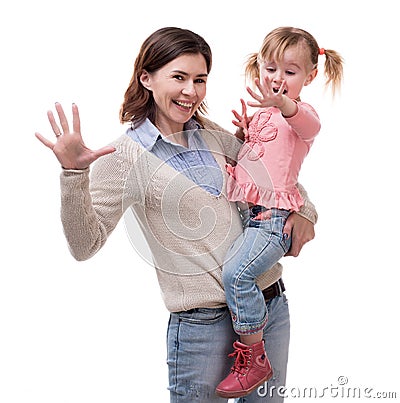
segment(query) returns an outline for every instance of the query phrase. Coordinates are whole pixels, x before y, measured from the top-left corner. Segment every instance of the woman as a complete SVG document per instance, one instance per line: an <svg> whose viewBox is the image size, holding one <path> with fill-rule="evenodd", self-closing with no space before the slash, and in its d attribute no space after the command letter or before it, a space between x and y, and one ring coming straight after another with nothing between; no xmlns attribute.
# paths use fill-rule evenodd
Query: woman
<svg viewBox="0 0 400 403"><path fill-rule="evenodd" d="M166 307L171 313L167 334L168 350L169 382L171 402L222 402L227 400L215 396L215 388L221 378L228 374L231 363L226 357L235 338L226 304L221 277L221 269L227 249L242 230L242 222L236 206L225 198L225 168L226 158L234 159L240 146L235 137L204 117L206 85L212 62L211 51L204 39L191 31L177 28L161 28L145 40L136 59L132 78L125 95L120 114L121 122L130 124L126 132L110 145L93 152L84 145L80 132L79 112L76 105L72 106L73 126L71 131L60 103L56 105L59 123L50 111L48 117L56 139L55 143L36 133L39 140L53 151L63 168L61 175L61 216L66 237L72 254L78 260L88 259L101 248L127 209L133 209L149 245ZM286 371L289 336L289 316L281 278L282 267L278 264L258 281L264 292L271 318L267 327L271 363L279 375L270 382L277 386L284 385ZM290 216L285 229L293 238L292 255L297 255L304 243L313 238L313 224L316 220L316 212L302 188L305 205L301 212ZM246 401L278 401L265 399L265 393L254 392ZM89 175L89 166L96 160Z"/></svg>

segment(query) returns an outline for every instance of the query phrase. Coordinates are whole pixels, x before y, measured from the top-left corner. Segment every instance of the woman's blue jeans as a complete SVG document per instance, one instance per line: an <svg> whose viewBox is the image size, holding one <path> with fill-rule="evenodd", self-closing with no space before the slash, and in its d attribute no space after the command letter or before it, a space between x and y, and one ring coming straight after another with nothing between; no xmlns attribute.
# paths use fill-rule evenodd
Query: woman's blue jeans
<svg viewBox="0 0 400 403"><path fill-rule="evenodd" d="M268 313L262 292L256 283L257 277L268 270L284 256L289 249L291 240L283 235L283 229L289 214L289 210L272 209L267 212L271 215L269 219L261 220L254 219L264 208L260 206L254 206L249 211L249 216L246 220L248 223L243 232L229 250L223 268L223 280L227 303L231 313L234 329L238 335L254 334L262 330L266 325L268 318Z"/></svg>
<svg viewBox="0 0 400 403"><path fill-rule="evenodd" d="M228 374L234 360L227 355L233 351L232 344L238 338L232 327L231 318L228 307L214 309L200 308L185 312L171 314L168 329L167 339L170 399L171 403L221 403L228 401L215 395L215 388ZM283 402L283 398L279 391L285 385L290 331L290 324L288 304L285 295L283 294L268 301L265 305L269 312L269 319L264 331L265 345L273 368L274 374L267 384L263 385L249 395L235 401L242 403L258 402L279 403Z"/></svg>

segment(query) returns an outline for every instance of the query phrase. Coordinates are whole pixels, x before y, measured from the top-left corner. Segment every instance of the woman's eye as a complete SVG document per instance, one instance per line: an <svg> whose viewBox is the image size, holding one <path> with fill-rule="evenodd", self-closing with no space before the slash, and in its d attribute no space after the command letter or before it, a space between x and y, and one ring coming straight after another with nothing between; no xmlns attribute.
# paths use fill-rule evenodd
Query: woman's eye
<svg viewBox="0 0 400 403"><path fill-rule="evenodd" d="M183 76L181 75L175 75L172 77L178 80L183 80Z"/></svg>
<svg viewBox="0 0 400 403"><path fill-rule="evenodd" d="M195 83L206 83L206 80L205 80L201 78L197 79L196 78Z"/></svg>

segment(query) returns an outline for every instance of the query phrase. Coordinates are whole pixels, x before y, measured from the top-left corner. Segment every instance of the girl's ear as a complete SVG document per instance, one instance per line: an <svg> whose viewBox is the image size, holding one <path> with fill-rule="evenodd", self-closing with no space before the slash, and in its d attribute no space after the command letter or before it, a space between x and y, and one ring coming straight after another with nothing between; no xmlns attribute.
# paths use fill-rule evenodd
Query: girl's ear
<svg viewBox="0 0 400 403"><path fill-rule="evenodd" d="M308 85L314 80L318 73L318 69L316 68L310 72L305 81L304 86L306 86Z"/></svg>
<svg viewBox="0 0 400 403"><path fill-rule="evenodd" d="M145 70L143 70L140 76L140 81L141 83L146 89L151 90L151 77L149 73Z"/></svg>

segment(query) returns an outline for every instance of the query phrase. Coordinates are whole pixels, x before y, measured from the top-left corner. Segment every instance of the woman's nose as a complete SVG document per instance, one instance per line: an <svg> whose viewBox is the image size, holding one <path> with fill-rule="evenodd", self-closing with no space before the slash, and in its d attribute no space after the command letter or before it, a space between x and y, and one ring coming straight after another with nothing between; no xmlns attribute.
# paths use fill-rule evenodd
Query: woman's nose
<svg viewBox="0 0 400 403"><path fill-rule="evenodd" d="M187 95L192 96L196 95L196 91L194 83L188 80L182 91L183 94Z"/></svg>

